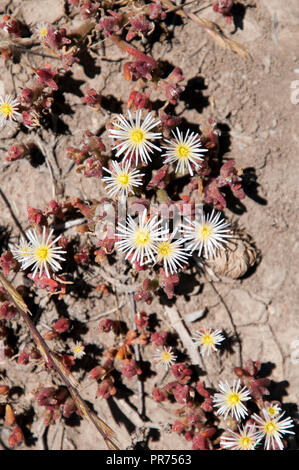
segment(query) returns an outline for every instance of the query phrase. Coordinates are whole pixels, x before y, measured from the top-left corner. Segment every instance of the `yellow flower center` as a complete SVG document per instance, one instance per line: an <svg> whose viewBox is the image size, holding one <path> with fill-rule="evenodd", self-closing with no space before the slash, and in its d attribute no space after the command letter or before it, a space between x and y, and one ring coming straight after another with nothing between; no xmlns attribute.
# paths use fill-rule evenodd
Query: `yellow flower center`
<svg viewBox="0 0 299 470"><path fill-rule="evenodd" d="M158 255L162 258L168 257L172 254L173 250L173 248L170 242L168 241L163 241L165 242L161 242L158 247Z"/></svg>
<svg viewBox="0 0 299 470"><path fill-rule="evenodd" d="M22 256L28 256L32 253L31 252L30 248L26 246L27 247L23 247L21 248L22 252Z"/></svg>
<svg viewBox="0 0 299 470"><path fill-rule="evenodd" d="M264 426L265 432L268 434L272 434L276 432L277 430L277 425L274 421L271 421L267 422Z"/></svg>
<svg viewBox="0 0 299 470"><path fill-rule="evenodd" d="M129 136L130 140L135 144L138 145L142 144L145 140L145 132L141 129L132 129Z"/></svg>
<svg viewBox="0 0 299 470"><path fill-rule="evenodd" d="M122 186L127 186L129 183L130 178L128 174L126 173L122 173L118 175L116 179L118 184Z"/></svg>
<svg viewBox="0 0 299 470"><path fill-rule="evenodd" d="M75 347L74 348L74 352L75 354L79 354L82 350L81 346L77 346Z"/></svg>
<svg viewBox="0 0 299 470"><path fill-rule="evenodd" d="M138 229L137 234L136 232L136 237L135 239L137 244L143 246L149 243L150 239L150 234L148 230Z"/></svg>
<svg viewBox="0 0 299 470"><path fill-rule="evenodd" d="M199 237L205 241L209 238L211 237L212 233L212 229L211 227L207 225L203 225L199 230Z"/></svg>
<svg viewBox="0 0 299 470"><path fill-rule="evenodd" d="M184 144L179 144L176 149L176 156L180 159L188 159L190 155L191 151L189 146Z"/></svg>
<svg viewBox="0 0 299 470"><path fill-rule="evenodd" d="M170 352L167 351L163 353L161 358L163 362L169 362L171 360L171 356Z"/></svg>
<svg viewBox="0 0 299 470"><path fill-rule="evenodd" d="M276 409L273 407L269 407L268 410L269 415L274 416L276 415Z"/></svg>
<svg viewBox="0 0 299 470"><path fill-rule="evenodd" d="M233 392L228 395L227 400L229 404L229 405L234 406L240 403L240 397L238 393Z"/></svg>
<svg viewBox="0 0 299 470"><path fill-rule="evenodd" d="M49 248L46 246L40 246L36 251L36 257L41 261L43 261L47 259L49 255Z"/></svg>
<svg viewBox="0 0 299 470"><path fill-rule="evenodd" d="M240 438L240 442L239 443L240 447L244 450L249 450L251 448L252 444L252 440L251 438L247 436L244 436Z"/></svg>
<svg viewBox="0 0 299 470"><path fill-rule="evenodd" d="M2 104L0 109L2 114L3 114L7 117L13 114L13 109L11 105L7 103L3 103L5 104Z"/></svg>
<svg viewBox="0 0 299 470"><path fill-rule="evenodd" d="M202 342L206 345L208 345L206 346L212 345L214 344L214 340L212 336L210 334L205 334L202 338Z"/></svg>
<svg viewBox="0 0 299 470"><path fill-rule="evenodd" d="M41 37L45 37L47 34L47 29L48 28L45 27L41 28L39 32Z"/></svg>

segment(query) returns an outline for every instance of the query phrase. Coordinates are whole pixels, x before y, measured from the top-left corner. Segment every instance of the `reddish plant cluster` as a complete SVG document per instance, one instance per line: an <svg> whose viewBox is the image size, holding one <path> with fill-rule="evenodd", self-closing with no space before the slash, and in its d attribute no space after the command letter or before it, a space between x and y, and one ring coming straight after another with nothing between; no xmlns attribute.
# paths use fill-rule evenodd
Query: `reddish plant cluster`
<svg viewBox="0 0 299 470"><path fill-rule="evenodd" d="M269 395L269 391L268 388L270 384L270 379L266 378L258 378L261 366L260 361L247 360L245 363L244 368L235 368L234 372L242 381L247 387L250 391L251 395L261 408L263 404L263 395Z"/></svg>
<svg viewBox="0 0 299 470"><path fill-rule="evenodd" d="M19 160L27 156L34 147L34 145L30 144L18 144L20 145L13 144L8 151L5 157L5 160L9 162L13 162L14 161Z"/></svg>
<svg viewBox="0 0 299 470"><path fill-rule="evenodd" d="M10 301L6 301L2 303L0 307L0 319L12 320L15 316L17 313L16 307L9 302Z"/></svg>
<svg viewBox="0 0 299 470"><path fill-rule="evenodd" d="M19 264L13 256L11 252L7 250L3 252L0 258L0 266L3 271L4 275L6 276L8 275L10 271L15 272L17 272L20 266ZM0 287L0 291L1 293L1 289Z"/></svg>
<svg viewBox="0 0 299 470"><path fill-rule="evenodd" d="M186 440L192 442L192 448L195 450L208 450L212 447L210 439L216 432L216 427L212 425L208 413L213 412L212 403L212 398L210 393L205 387L203 381L198 381L195 385L191 385L192 370L187 367L185 363L178 363L172 366L171 370L175 380L169 383L162 388L154 388L152 392L154 399L158 402L163 402L173 397L176 403L183 406L175 410L175 415L180 417L175 420L172 427L172 431L178 433L183 434Z"/></svg>
<svg viewBox="0 0 299 470"><path fill-rule="evenodd" d="M100 3L93 0L68 0L69 4L74 6L75 7L79 7L81 13L83 18L86 19L91 18L98 15L99 10L100 6Z"/></svg>
<svg viewBox="0 0 299 470"><path fill-rule="evenodd" d="M89 131L85 131L81 148L67 147L67 154L68 158L73 159L78 166L77 172L82 173L87 177L91 177L102 178L102 168L107 158L104 154L106 149L100 137L95 136Z"/></svg>
<svg viewBox="0 0 299 470"><path fill-rule="evenodd" d="M45 65L47 66L40 68L35 71L35 77L31 86L24 88L18 96L18 100L21 106L22 116L24 125L30 129L40 126L40 118L51 111L53 100L53 91L58 90L58 86L56 81L58 73L58 71L54 69L49 65Z"/></svg>
<svg viewBox="0 0 299 470"><path fill-rule="evenodd" d="M2 21L0 24L0 28L4 31L9 35L11 35L14 37L20 37L21 35L21 23L17 20L13 19L10 15L5 15L2 17Z"/></svg>
<svg viewBox="0 0 299 470"><path fill-rule="evenodd" d="M69 331L71 326L70 320L67 318L61 318L55 322L51 329L44 334L44 338L47 340L51 340L57 337L61 334L65 333Z"/></svg>
<svg viewBox="0 0 299 470"><path fill-rule="evenodd" d="M42 35L41 40L42 45L53 53L61 59L62 66L65 70L69 70L75 62L78 62L78 58L76 57L77 49L75 45L72 45L72 41L66 36L66 29L62 28L56 31L52 26L48 25L46 29L46 33Z"/></svg>
<svg viewBox="0 0 299 470"><path fill-rule="evenodd" d="M86 92L86 96L85 96L82 98L81 98L84 103L93 108L97 111L101 108L101 97L95 90L91 88L87 88Z"/></svg>
<svg viewBox="0 0 299 470"><path fill-rule="evenodd" d="M40 353L37 348L33 347L32 347L28 353L26 350L20 350L18 356L17 362L18 364L27 365L30 363L41 363L43 362L42 357Z"/></svg>
<svg viewBox="0 0 299 470"><path fill-rule="evenodd" d="M103 364L95 367L90 371L90 376L94 379L100 382L98 388L98 396L106 399L117 393L117 389L113 372L116 369L125 377L130 380L134 377L138 376L142 374L142 363L137 363L134 357L134 345L144 346L151 344L157 347L166 345L167 332L161 331L149 334L149 316L142 311L135 314L134 322L136 326L136 330L128 330L121 345L117 348L116 347L108 348L104 353L105 360ZM119 322L106 318L100 321L98 328L101 333L107 333L112 332L117 335L121 332Z"/></svg>
<svg viewBox="0 0 299 470"><path fill-rule="evenodd" d="M231 10L233 6L234 2L234 0L217 0L213 2L213 10L221 14L225 17L227 22L230 23L232 22L232 15Z"/></svg>
<svg viewBox="0 0 299 470"><path fill-rule="evenodd" d="M62 416L66 418L70 417L72 413L76 412L77 408L73 400L69 395L67 389L63 387L41 387L34 393L34 399L39 406L44 408L43 417L43 421L45 426L53 424Z"/></svg>
<svg viewBox="0 0 299 470"><path fill-rule="evenodd" d="M11 302L6 292L3 288L0 288L0 363L10 358L14 355L14 349L9 342L9 331L8 326L10 325L11 321L16 319L17 315L17 310L15 306Z"/></svg>

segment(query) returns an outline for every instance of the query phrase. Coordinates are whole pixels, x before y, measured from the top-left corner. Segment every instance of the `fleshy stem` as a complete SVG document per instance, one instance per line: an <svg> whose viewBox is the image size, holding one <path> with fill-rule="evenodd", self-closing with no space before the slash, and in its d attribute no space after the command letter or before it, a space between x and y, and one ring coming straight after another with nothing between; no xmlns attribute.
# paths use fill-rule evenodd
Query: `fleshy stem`
<svg viewBox="0 0 299 470"><path fill-rule="evenodd" d="M123 51L131 55L132 55L138 59L150 64L153 68L157 68L157 62L152 58L148 56L119 38L118 36L112 34L110 37L115 44Z"/></svg>

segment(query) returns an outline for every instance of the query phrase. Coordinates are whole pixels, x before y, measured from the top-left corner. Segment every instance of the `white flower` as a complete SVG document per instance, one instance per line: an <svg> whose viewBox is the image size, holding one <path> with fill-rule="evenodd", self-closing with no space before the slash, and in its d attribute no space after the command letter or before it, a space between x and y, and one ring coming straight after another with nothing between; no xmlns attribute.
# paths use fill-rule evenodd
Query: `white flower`
<svg viewBox="0 0 299 470"><path fill-rule="evenodd" d="M278 403L270 403L265 409L270 417L275 417L281 412L281 408Z"/></svg>
<svg viewBox="0 0 299 470"><path fill-rule="evenodd" d="M44 225L42 235L38 234L35 230L27 230L26 235L29 240L29 243L25 242L24 238L21 237L19 246L15 248L11 249L13 255L21 264L21 269L24 270L32 265L33 277L34 279L38 270L40 278L45 271L48 278L51 277L49 272L48 265L55 272L62 268L57 259L64 261L66 259L60 256L63 253L67 253L60 247L54 247L55 243L59 240L61 236L59 236L52 241L50 240L54 230L52 228L47 236L46 233L46 228Z"/></svg>
<svg viewBox="0 0 299 470"><path fill-rule="evenodd" d="M44 22L40 23L38 23L35 28L34 31L39 37L41 40L43 39L47 36L48 32L48 24Z"/></svg>
<svg viewBox="0 0 299 470"><path fill-rule="evenodd" d="M205 159L204 158L201 152L207 152L208 150L202 148L201 140L199 135L193 132L189 136L189 128L184 138L183 133L181 133L176 127L177 136L173 130L172 132L176 140L172 141L165 139L164 141L170 144L167 146L161 146L167 151L161 156L166 156L165 163L176 163L176 172L184 173L187 168L191 176L193 176L193 171L191 163L195 164L196 170L199 166L199 162Z"/></svg>
<svg viewBox="0 0 299 470"><path fill-rule="evenodd" d="M26 257L30 256L31 252L31 246L29 242L21 235L20 238L19 243L18 245L10 246L11 252L12 252L14 257L18 262L22 263Z"/></svg>
<svg viewBox="0 0 299 470"><path fill-rule="evenodd" d="M73 347L72 348L72 349L74 356L75 359L80 359L86 354L84 350L85 348L82 342L77 341Z"/></svg>
<svg viewBox="0 0 299 470"><path fill-rule="evenodd" d="M253 414L252 417L257 423L257 427L259 434L260 438L265 438L265 450L274 450L278 447L281 451L284 447L283 445L282 438L283 434L294 434L294 432L287 430L295 425L290 417L284 419L280 421L284 414L284 412L276 417L270 416L264 408L262 411L263 417L258 416L257 414Z"/></svg>
<svg viewBox="0 0 299 470"><path fill-rule="evenodd" d="M112 161L112 171L104 167L102 168L112 176L106 176L102 178L102 181L106 183L109 195L114 196L119 193L121 197L122 196L126 196L130 193L134 194L133 187L137 187L142 185L142 176L145 176L136 169L130 171L130 166L127 160L125 164L123 161L120 165L117 161Z"/></svg>
<svg viewBox="0 0 299 470"><path fill-rule="evenodd" d="M223 415L226 420L229 413L238 420L245 417L248 413L247 414L247 409L243 402L250 399L249 391L245 385L241 390L240 388L240 380L234 380L232 388L227 381L219 383L219 388L221 392L214 395L213 403L216 403L212 406L219 408L215 414Z"/></svg>
<svg viewBox="0 0 299 470"><path fill-rule="evenodd" d="M156 363L160 366L160 365L164 365L166 370L173 364L175 363L177 356L175 356L172 352L172 347L163 347L163 350L157 349L154 355L154 359Z"/></svg>
<svg viewBox="0 0 299 470"><path fill-rule="evenodd" d="M227 430L225 434L221 436L220 445L222 448L230 450L254 450L256 446L260 441L259 433L256 430L254 425L246 424L242 429L238 427L239 432L235 432L231 430Z"/></svg>
<svg viewBox="0 0 299 470"><path fill-rule="evenodd" d="M182 263L184 264L188 262L188 257L190 254L186 252L185 248L180 246L184 243L184 239L180 239L173 241L173 239L177 232L177 230L175 230L170 237L166 237L157 244L157 262L163 263L166 276L169 276L169 270L172 275L177 271L178 267L182 268Z"/></svg>
<svg viewBox="0 0 299 470"><path fill-rule="evenodd" d="M18 99L13 99L11 95L7 95L3 96L0 96L0 127L8 120L10 121L15 120L16 116L21 114L17 111L19 104L20 103L16 100Z"/></svg>
<svg viewBox="0 0 299 470"><path fill-rule="evenodd" d="M211 352L215 352L217 350L216 346L220 344L225 338L221 333L221 330L214 330L211 328L201 328L201 330L195 332L195 338L191 338L200 346L201 354L205 356L205 352L209 356Z"/></svg>
<svg viewBox="0 0 299 470"><path fill-rule="evenodd" d="M162 137L161 132L151 132L151 129L155 128L160 122L160 120L156 121L151 113L147 114L143 122L141 122L141 110L136 112L135 120L134 120L130 111L128 111L128 120L122 115L118 115L118 122L114 122L114 128L109 129L109 137L110 137L120 142L112 148L117 149L116 158L123 154L125 159L128 155L130 163L134 154L136 158L136 166L140 158L142 162L147 163L152 160L149 153L153 153L153 149L161 151L159 147L153 144L151 141Z"/></svg>
<svg viewBox="0 0 299 470"><path fill-rule="evenodd" d="M223 220L225 219L220 219L221 213L220 211L215 215L215 209L207 217L203 212L201 215L199 221L195 220L186 219L189 225L181 225L185 229L184 238L186 242L191 242L187 247L192 252L198 249L198 256L201 256L203 250L204 256L206 258L215 256L217 249L223 249L223 244L227 243L226 238L229 238L233 235L227 234L230 230L226 228L231 225Z"/></svg>
<svg viewBox="0 0 299 470"><path fill-rule="evenodd" d="M127 252L126 259L133 254L133 256L130 261L134 263L135 261L143 265L145 255L148 259L146 262L155 261L154 253L157 253L157 243L166 232L161 229L161 220L158 220L157 216L147 219L147 210L145 209L142 214L138 214L138 223L135 222L131 216L128 216L126 226L119 222L117 229L119 233L116 233L117 236L121 236L123 239L115 243L121 251Z"/></svg>

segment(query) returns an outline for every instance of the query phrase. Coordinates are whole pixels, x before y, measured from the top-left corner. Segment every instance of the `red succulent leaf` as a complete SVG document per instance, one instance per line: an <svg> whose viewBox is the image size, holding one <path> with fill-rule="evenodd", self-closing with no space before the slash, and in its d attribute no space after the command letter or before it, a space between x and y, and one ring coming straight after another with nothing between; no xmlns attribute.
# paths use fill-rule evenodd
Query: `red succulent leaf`
<svg viewBox="0 0 299 470"><path fill-rule="evenodd" d="M17 310L15 306L9 303L9 301L5 301L5 302L1 304L0 309L0 319L12 320L15 316L17 314Z"/></svg>
<svg viewBox="0 0 299 470"><path fill-rule="evenodd" d="M97 110L99 110L101 107L101 95L98 94L95 90L91 88L87 88L86 95L80 99L89 106Z"/></svg>
<svg viewBox="0 0 299 470"><path fill-rule="evenodd" d="M179 420L176 420L174 424L172 426L172 431L178 433L180 433L184 431L186 426L186 424Z"/></svg>
<svg viewBox="0 0 299 470"><path fill-rule="evenodd" d="M123 375L124 375L129 379L130 379L136 375L138 375L142 374L142 371L140 367L139 367L134 359L128 360L130 359L124 359L123 362L123 367L121 371Z"/></svg>
<svg viewBox="0 0 299 470"><path fill-rule="evenodd" d="M115 386L114 385L114 381L113 377L109 376L110 377L106 377L100 384L97 391L97 395L101 397L102 398L108 399L111 396L115 395L117 391Z"/></svg>
<svg viewBox="0 0 299 470"><path fill-rule="evenodd" d="M199 394L203 397L206 398L210 398L210 393L206 390L204 382L200 381L198 381L196 385L196 389Z"/></svg>
<svg viewBox="0 0 299 470"><path fill-rule="evenodd" d="M169 334L165 331L161 331L157 332L154 332L151 336L150 342L157 348L165 346L166 342L167 334Z"/></svg>
<svg viewBox="0 0 299 470"><path fill-rule="evenodd" d="M160 388L153 388L152 391L153 396L154 400L158 402L162 402L166 400L167 399L167 395L164 391L159 389Z"/></svg>
<svg viewBox="0 0 299 470"><path fill-rule="evenodd" d="M53 70L49 64L44 67L36 70L37 79L40 84L44 86L48 86L54 90L58 90L58 86L54 79L54 77L58 74L57 70Z"/></svg>
<svg viewBox="0 0 299 470"><path fill-rule="evenodd" d="M61 334L62 333L64 333L69 330L70 326L70 320L66 318L61 318L52 326L53 330Z"/></svg>
<svg viewBox="0 0 299 470"><path fill-rule="evenodd" d="M7 276L10 272L11 271L16 271L18 270L20 265L19 264L13 256L11 252L10 251L6 251L1 255L0 260L0 266L2 269L5 276Z"/></svg>

